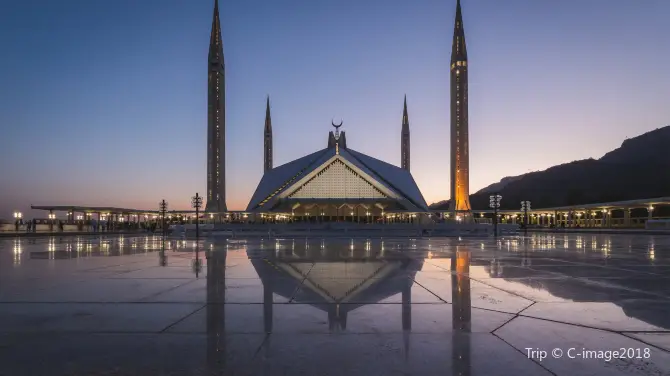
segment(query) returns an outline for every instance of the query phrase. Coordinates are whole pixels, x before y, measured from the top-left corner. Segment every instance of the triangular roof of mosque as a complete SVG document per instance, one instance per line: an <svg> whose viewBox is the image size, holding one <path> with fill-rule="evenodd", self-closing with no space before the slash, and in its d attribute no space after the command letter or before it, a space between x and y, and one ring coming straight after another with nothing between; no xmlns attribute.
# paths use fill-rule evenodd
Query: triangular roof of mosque
<svg viewBox="0 0 670 376"><path fill-rule="evenodd" d="M416 211L428 211L428 207L417 185L409 171L347 148L339 148L332 147L321 150L272 169L266 172L262 178L247 207L247 211L256 210L263 201L272 194L281 192L290 187L301 178L319 168L338 153L340 158L352 164L373 178L376 182L405 199L414 206Z"/></svg>

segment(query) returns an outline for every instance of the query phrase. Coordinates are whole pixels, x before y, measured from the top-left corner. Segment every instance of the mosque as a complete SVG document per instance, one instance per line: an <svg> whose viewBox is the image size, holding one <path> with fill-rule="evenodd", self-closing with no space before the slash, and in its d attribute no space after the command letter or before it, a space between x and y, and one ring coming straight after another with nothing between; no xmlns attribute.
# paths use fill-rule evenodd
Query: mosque
<svg viewBox="0 0 670 376"><path fill-rule="evenodd" d="M225 67L219 7L219 1L215 0L207 65L208 83L207 168L207 184L205 214L214 222L236 219L264 222L268 220L321 222L338 221L366 223L386 222L430 222L434 218L410 171L410 124L405 96L401 127L401 166L395 166L348 147L345 132L339 130L342 125L331 122L334 129L328 133L327 147L277 167L273 162L273 137L269 96L266 105L266 116L264 128L264 173L245 211L229 211L226 204L226 118ZM468 62L460 0L457 0L450 66L450 155L451 197L448 217L459 220L472 218L469 197L468 92ZM80 224L96 215L99 221L148 221L150 216L155 219L158 213L154 210L144 210L104 207L58 206L32 206L33 209L49 211L48 225L53 227L55 211L68 211L68 221ZM172 212L171 214L192 214L192 211Z"/></svg>
<svg viewBox="0 0 670 376"><path fill-rule="evenodd" d="M401 130L401 167L395 166L348 148L345 132L339 130L342 124L331 123L335 129L329 133L327 147L278 167L273 165L272 124L268 97L264 133L264 173L244 213L267 218L298 218L304 220L370 222L385 221L390 218L414 222L414 218L429 216L430 211L410 171L410 131L406 97L404 103ZM208 155L206 210L211 215L223 215L228 212L225 201L225 71L218 0L215 1L209 52L208 85ZM467 56L460 1L457 0L457 6L451 56L451 210L454 215L470 215L469 189Z"/></svg>
<svg viewBox="0 0 670 376"><path fill-rule="evenodd" d="M373 222L383 220L386 214L399 213L414 215L429 212L428 207L408 168L401 168L379 160L347 147L345 132L339 132L340 123L329 133L327 147L306 156L280 166L266 170L247 207L246 212L268 214L280 214L303 217L308 220L333 221Z"/></svg>

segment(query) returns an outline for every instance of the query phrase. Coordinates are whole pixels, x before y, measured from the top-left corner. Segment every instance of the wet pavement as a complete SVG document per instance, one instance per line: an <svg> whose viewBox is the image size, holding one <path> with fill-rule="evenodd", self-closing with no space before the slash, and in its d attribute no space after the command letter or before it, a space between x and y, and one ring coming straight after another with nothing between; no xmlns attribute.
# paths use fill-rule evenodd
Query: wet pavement
<svg viewBox="0 0 670 376"><path fill-rule="evenodd" d="M500 375L670 375L670 236L535 234L527 237L402 239L255 239L167 241L164 248L160 237L132 236L81 236L0 240L0 375Z"/></svg>

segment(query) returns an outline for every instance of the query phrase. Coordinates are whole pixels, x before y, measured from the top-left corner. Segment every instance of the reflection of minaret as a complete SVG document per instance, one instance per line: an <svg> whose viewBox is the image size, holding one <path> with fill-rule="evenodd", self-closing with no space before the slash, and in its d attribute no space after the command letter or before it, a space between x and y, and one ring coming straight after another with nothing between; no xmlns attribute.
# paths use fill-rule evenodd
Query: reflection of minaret
<svg viewBox="0 0 670 376"><path fill-rule="evenodd" d="M470 252L466 250L460 250L458 246L451 260L452 277L452 326L453 330L452 335L452 375L470 375L470 349L471 315L471 295L469 274L470 258Z"/></svg>
<svg viewBox="0 0 670 376"><path fill-rule="evenodd" d="M468 80L467 53L460 1L457 0L457 6L452 48L450 74L451 96L451 191L450 211L470 211L469 190L468 115Z"/></svg>
<svg viewBox="0 0 670 376"><path fill-rule="evenodd" d="M403 115L402 119L401 142L401 168L410 171L410 139L409 124L407 108L407 101L405 95L404 104Z"/></svg>
<svg viewBox="0 0 670 376"><path fill-rule="evenodd" d="M261 280L263 285L263 306L264 328L265 333L268 334L272 333L273 325L273 295L272 286L270 283L266 283L265 280ZM268 256L272 259L274 259L276 252L270 252ZM274 265L274 260L271 260L272 264Z"/></svg>
<svg viewBox="0 0 670 376"><path fill-rule="evenodd" d="M207 290L206 322L207 326L207 361L212 374L224 374L226 365L226 337L225 314L225 286L226 250L210 250L207 255L207 280L206 282Z"/></svg>
<svg viewBox="0 0 670 376"><path fill-rule="evenodd" d="M346 330L347 316L347 311L343 310L339 303L333 304L328 304L328 314L329 332L340 332Z"/></svg>
<svg viewBox="0 0 670 376"><path fill-rule="evenodd" d="M264 132L264 172L270 171L273 167L273 145L272 128L270 110L269 94L267 98L266 109L266 114Z"/></svg>
<svg viewBox="0 0 670 376"><path fill-rule="evenodd" d="M410 349L409 335L411 331L412 318L411 317L411 288L413 284L413 280L410 278L408 278L403 288L402 293L402 321L403 337L405 349L405 355L406 359L408 358Z"/></svg>
<svg viewBox="0 0 670 376"><path fill-rule="evenodd" d="M208 60L208 111L207 150L207 197L206 212L227 212L225 188L226 181L225 176L225 85L224 60L218 4L218 0L215 0L215 5L210 40L210 46Z"/></svg>

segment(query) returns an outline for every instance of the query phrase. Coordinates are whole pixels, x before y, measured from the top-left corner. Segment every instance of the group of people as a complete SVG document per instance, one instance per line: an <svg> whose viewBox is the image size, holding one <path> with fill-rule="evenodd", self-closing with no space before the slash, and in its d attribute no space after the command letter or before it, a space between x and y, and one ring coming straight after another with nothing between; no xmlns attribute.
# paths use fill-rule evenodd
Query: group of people
<svg viewBox="0 0 670 376"><path fill-rule="evenodd" d="M99 221L92 219L89 220L76 222L77 230L81 232L85 231L98 232L110 232L125 231L142 230L154 233L159 227L157 222L148 223L104 221ZM64 233L66 222L59 219L52 220L38 219L32 219L24 222L22 219L17 219L14 224L15 231L18 232L23 229L27 232L36 232L38 225L49 225L48 230L52 231L56 230Z"/></svg>
<svg viewBox="0 0 670 376"><path fill-rule="evenodd" d="M26 232L36 232L37 228L38 221L34 219L33 220L29 220L25 222L25 228ZM15 231L18 232L20 231L20 227L24 224L22 220L20 220L15 221ZM57 220L56 224L57 224L59 231L62 232L64 231L64 224L61 220Z"/></svg>

